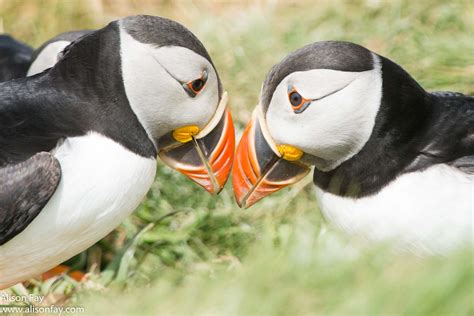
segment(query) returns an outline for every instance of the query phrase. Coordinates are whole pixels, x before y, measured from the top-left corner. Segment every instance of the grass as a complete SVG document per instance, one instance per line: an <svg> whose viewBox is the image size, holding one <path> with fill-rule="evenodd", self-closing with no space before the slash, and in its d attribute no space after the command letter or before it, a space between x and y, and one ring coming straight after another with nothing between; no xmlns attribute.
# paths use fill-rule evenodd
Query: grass
<svg viewBox="0 0 474 316"><path fill-rule="evenodd" d="M418 258L409 254L397 254L381 246L360 249L355 242L333 230L320 215L309 179L270 197L248 210L241 210L236 206L229 184L219 197L212 197L177 173L159 163L157 180L138 210L110 235L71 261L72 265L90 272L89 281L78 283L67 277L44 282L32 280L27 292L47 295L48 303L85 306L89 314L218 315L309 315L322 314L399 315L474 315L474 285L473 250L468 249L443 258ZM200 38L209 51L221 76L225 89L230 92L232 110L238 128L242 128L257 101L260 87L267 71L289 52L310 42L331 39L357 42L399 63L428 90L451 90L474 94L474 3L470 1L351 1L283 2L261 1L257 3L182 1L40 1L0 0L0 32L7 32L35 46L62 31L86 28L98 28L121 16L143 13L170 17L186 25Z"/></svg>

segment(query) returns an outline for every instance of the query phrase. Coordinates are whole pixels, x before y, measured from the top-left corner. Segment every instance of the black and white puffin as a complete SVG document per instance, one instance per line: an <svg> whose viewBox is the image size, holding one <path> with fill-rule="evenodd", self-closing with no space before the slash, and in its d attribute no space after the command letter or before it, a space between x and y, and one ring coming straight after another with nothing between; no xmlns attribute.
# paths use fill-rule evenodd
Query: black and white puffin
<svg viewBox="0 0 474 316"><path fill-rule="evenodd" d="M136 208L154 181L157 154L169 165L185 174L212 193L218 193L225 183L230 172L234 149L234 132L230 112L226 107L227 95L223 90L218 74L204 46L188 29L173 21L153 16L134 16L112 22L102 29L90 33L69 45L61 54L60 60L49 70L33 76L0 83L0 288L6 287L48 270L90 246L111 231Z"/></svg>
<svg viewBox="0 0 474 316"><path fill-rule="evenodd" d="M314 165L314 180L318 204L325 218L346 232L372 240L394 240L399 247L422 253L444 253L472 242L474 191L474 97L448 92L427 92L405 71L397 64L358 45L346 42L328 41L310 44L290 54L270 70L262 87L259 104L238 146L233 171L233 185L239 206L248 207L267 195L302 179Z"/></svg>
<svg viewBox="0 0 474 316"><path fill-rule="evenodd" d="M91 30L81 30L62 33L47 41L37 49L33 50L30 46L15 39L8 35L0 35L0 82L30 76L41 72L53 66L58 60L64 48L81 37L91 32Z"/></svg>
<svg viewBox="0 0 474 316"><path fill-rule="evenodd" d="M33 49L25 43L18 41L9 35L1 34L0 37L0 82L23 77L25 76L30 66L33 53Z"/></svg>

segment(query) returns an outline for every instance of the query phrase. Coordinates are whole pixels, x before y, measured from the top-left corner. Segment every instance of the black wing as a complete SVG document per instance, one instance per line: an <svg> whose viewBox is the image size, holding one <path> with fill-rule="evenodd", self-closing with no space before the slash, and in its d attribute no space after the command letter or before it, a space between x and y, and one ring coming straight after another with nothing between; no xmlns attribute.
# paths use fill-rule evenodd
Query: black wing
<svg viewBox="0 0 474 316"><path fill-rule="evenodd" d="M464 95L459 92L434 92L430 94L432 99L432 116L429 121L430 127L425 134L425 138L429 140L425 144L421 150L420 155L415 162L419 167L428 166L437 163L446 163L466 173L470 174L474 173L474 97Z"/></svg>
<svg viewBox="0 0 474 316"><path fill-rule="evenodd" d="M449 98L453 98L454 100L459 97L462 98L468 98L470 97L463 94L463 93L448 91L435 91L430 93L432 94L430 95L442 98ZM450 99L446 99L448 100Z"/></svg>
<svg viewBox="0 0 474 316"><path fill-rule="evenodd" d="M32 54L33 52L32 48L23 43L20 42L7 35L0 35L0 82L14 79L19 78L26 76L29 67L31 63Z"/></svg>
<svg viewBox="0 0 474 316"><path fill-rule="evenodd" d="M59 162L49 153L44 152L38 154L23 162L13 165L9 165L0 169L0 245L6 243L21 232L32 222L49 200L56 190L61 178L61 170Z"/></svg>

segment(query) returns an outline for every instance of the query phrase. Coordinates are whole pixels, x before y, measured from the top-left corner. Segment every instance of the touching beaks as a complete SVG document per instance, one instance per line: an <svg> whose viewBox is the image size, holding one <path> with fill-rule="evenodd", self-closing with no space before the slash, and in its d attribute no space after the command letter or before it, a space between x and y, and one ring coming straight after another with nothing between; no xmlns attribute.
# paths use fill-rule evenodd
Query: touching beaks
<svg viewBox="0 0 474 316"><path fill-rule="evenodd" d="M238 145L232 173L233 181L233 186L236 200L239 206L247 208L263 198L291 184L298 182L310 171L310 167L299 160L304 155L302 151L290 145L275 145L272 140L266 128L262 117L258 115L258 107L251 120L248 124Z"/></svg>
<svg viewBox="0 0 474 316"><path fill-rule="evenodd" d="M227 93L225 92L222 97L218 107L214 116L208 124L201 130L196 126L187 126L177 129L171 133L161 138L158 145L160 149L158 155L168 166L179 171L204 188L212 194L218 194L224 186L229 176L233 162L235 146L235 135L233 123L230 112L227 108Z"/></svg>

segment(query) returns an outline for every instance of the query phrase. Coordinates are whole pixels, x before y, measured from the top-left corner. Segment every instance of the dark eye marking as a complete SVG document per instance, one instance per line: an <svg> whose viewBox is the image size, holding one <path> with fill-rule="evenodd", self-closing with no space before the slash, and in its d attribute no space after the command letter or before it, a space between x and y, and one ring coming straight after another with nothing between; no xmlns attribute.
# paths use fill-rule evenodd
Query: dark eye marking
<svg viewBox="0 0 474 316"><path fill-rule="evenodd" d="M200 78L190 81L186 83L182 83L183 87L190 97L194 97L199 94L205 86L208 78L208 75L207 70L203 70L203 71Z"/></svg>
<svg viewBox="0 0 474 316"><path fill-rule="evenodd" d="M307 99L302 96L301 95L296 89L295 87L288 87L288 95L289 101L293 110L295 114L299 114L306 110L310 104L314 101L317 101L327 97L340 91L347 87L352 81L350 82L344 86L321 97L313 99Z"/></svg>

